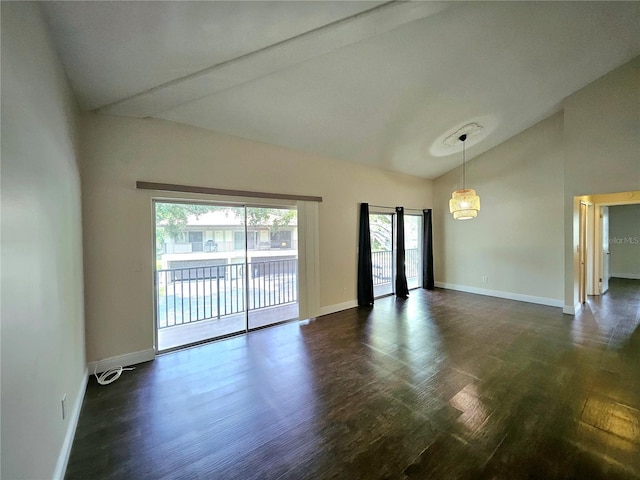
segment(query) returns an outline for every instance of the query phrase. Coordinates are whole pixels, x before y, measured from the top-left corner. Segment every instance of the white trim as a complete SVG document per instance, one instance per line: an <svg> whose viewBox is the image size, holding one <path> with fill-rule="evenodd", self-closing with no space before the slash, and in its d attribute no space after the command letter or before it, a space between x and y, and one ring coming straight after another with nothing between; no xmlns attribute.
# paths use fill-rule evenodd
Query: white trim
<svg viewBox="0 0 640 480"><path fill-rule="evenodd" d="M65 436L53 475L53 479L58 480L64 478L70 456L72 446L76 431L88 381L88 368L86 368L84 374L80 387L76 395L75 401L73 406L73 410L69 419Z"/></svg>
<svg viewBox="0 0 640 480"><path fill-rule="evenodd" d="M321 316L330 314L345 310L352 308L359 306L358 305L356 300L352 300L350 301L344 302L337 304L321 307L319 315Z"/></svg>
<svg viewBox="0 0 640 480"><path fill-rule="evenodd" d="M492 290L440 282L435 282L435 286L441 288L488 296L513 300L530 303L538 304L555 307L563 307L563 302L560 300L544 297L540 297L502 291Z"/></svg>
<svg viewBox="0 0 640 480"><path fill-rule="evenodd" d="M633 279L640 279L640 274L628 273L613 273L611 275L610 273L610 278Z"/></svg>
<svg viewBox="0 0 640 480"><path fill-rule="evenodd" d="M320 310L320 304L319 287L320 283L319 238L319 211L317 202L301 202L297 202L298 224L298 294L299 318L304 319L316 317Z"/></svg>
<svg viewBox="0 0 640 480"><path fill-rule="evenodd" d="M577 302L574 306L570 306L564 305L563 308L563 314L574 315L581 309L581 303Z"/></svg>
<svg viewBox="0 0 640 480"><path fill-rule="evenodd" d="M95 372L100 373L112 368L119 366L123 366L124 367L150 361L155 359L155 350L152 348L150 349L134 352L92 362L88 363L88 370L91 375Z"/></svg>

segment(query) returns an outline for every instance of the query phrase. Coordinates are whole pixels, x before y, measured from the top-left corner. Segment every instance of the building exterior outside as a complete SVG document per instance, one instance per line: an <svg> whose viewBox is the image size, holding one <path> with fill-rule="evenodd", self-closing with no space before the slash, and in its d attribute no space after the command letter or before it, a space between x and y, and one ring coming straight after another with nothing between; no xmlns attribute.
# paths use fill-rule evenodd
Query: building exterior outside
<svg viewBox="0 0 640 480"><path fill-rule="evenodd" d="M217 210L198 215L188 215L186 225L175 235L163 235L157 246L158 268L163 270L189 267L226 265L244 263L246 251L247 263L297 258L298 239L297 234L297 219L295 215L287 221L287 225L274 227L274 215L270 215L261 224L248 226L245 240L245 226L237 216L227 210ZM156 227L163 228L161 220Z"/></svg>

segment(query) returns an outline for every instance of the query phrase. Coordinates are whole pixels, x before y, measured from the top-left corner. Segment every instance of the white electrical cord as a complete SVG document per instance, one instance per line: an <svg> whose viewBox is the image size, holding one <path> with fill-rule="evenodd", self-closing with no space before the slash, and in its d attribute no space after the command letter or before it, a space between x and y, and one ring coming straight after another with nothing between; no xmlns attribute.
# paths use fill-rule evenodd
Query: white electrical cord
<svg viewBox="0 0 640 480"><path fill-rule="evenodd" d="M123 371L128 370L135 370L135 367L123 368L125 367L120 366L109 369L103 372L99 376L97 373L97 363L94 370L94 375L97 381L101 385L107 385L113 382L118 379L121 375Z"/></svg>

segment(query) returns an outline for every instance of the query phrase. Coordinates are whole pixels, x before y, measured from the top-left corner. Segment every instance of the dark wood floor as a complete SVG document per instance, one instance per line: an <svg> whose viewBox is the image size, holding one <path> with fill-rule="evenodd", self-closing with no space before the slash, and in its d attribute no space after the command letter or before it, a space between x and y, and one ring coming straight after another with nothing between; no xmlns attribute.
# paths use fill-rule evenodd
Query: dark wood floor
<svg viewBox="0 0 640 480"><path fill-rule="evenodd" d="M124 375L114 384L100 387L92 378L87 390L67 472L67 479L392 479L640 479L640 281L612 279L610 291L601 298L594 297L576 317L562 315L560 309L445 290L413 291L406 301L390 297L377 301L373 309L353 309L306 322L287 324L163 356Z"/></svg>

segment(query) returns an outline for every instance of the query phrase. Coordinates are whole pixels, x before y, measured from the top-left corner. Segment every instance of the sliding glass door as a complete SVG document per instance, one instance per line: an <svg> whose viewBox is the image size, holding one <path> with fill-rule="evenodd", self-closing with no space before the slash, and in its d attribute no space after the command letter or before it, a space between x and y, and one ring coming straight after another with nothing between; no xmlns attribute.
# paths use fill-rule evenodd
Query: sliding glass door
<svg viewBox="0 0 640 480"><path fill-rule="evenodd" d="M396 229L396 213L386 213L374 212L369 215L371 238L373 283L374 287L374 296L379 297L395 293L395 261L397 240ZM405 214L404 219L405 259L405 270L409 289L420 288L422 279L421 254L421 247L422 215Z"/></svg>
<svg viewBox="0 0 640 480"><path fill-rule="evenodd" d="M394 293L395 265L394 258L395 246L395 214L373 213L369 217L370 222L372 261L372 269L374 292L374 297L378 297Z"/></svg>
<svg viewBox="0 0 640 480"><path fill-rule="evenodd" d="M299 313L298 308L297 276L298 262L297 212L296 208L273 208L247 207L248 232L252 241L247 243L248 263L247 287L248 291L248 328L253 329L290 319L297 318Z"/></svg>
<svg viewBox="0 0 640 480"><path fill-rule="evenodd" d="M269 208L215 204L175 203L156 201L155 206L156 266L155 279L155 305L158 351L165 350L238 333L298 317L297 282L297 212L295 208Z"/></svg>

